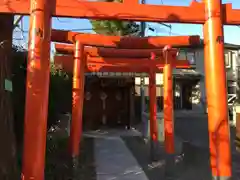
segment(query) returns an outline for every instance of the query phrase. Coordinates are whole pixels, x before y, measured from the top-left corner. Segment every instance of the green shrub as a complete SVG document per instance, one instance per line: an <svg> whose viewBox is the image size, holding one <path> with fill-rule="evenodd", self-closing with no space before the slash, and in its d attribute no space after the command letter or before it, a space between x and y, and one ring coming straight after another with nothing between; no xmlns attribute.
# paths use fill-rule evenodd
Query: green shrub
<svg viewBox="0 0 240 180"><path fill-rule="evenodd" d="M13 84L13 96L15 132L17 140L18 145L21 146L23 137L24 116L25 106L25 98L26 82L26 78L27 70L26 72L27 56L27 51L19 47L13 47L13 51L12 74L13 74L12 78ZM71 75L67 74L60 69L51 64L49 95L48 128L55 124L56 124L58 116L56 115L67 112L71 112L71 99L72 83L71 79L72 79Z"/></svg>

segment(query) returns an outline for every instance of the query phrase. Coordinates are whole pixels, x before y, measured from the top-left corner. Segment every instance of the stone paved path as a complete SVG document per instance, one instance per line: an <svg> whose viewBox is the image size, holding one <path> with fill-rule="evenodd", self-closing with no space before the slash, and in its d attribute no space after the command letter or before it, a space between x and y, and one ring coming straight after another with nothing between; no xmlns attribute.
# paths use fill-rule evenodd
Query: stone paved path
<svg viewBox="0 0 240 180"><path fill-rule="evenodd" d="M102 132L92 134L95 138L95 163L97 180L149 180L140 166L135 158L122 140L119 135L124 131L115 132L116 136L112 131L106 133ZM127 131L124 132L127 133Z"/></svg>
<svg viewBox="0 0 240 180"><path fill-rule="evenodd" d="M109 130L107 131L91 132L84 135L87 136L94 137L95 145L95 163L97 176L96 180L160 180L158 179L164 180L166 179L164 174L165 170L164 153L164 149L160 151L159 161L152 163L149 157L149 147L141 137L139 132L132 130L128 131L122 130ZM196 118L188 120L184 118L176 121L176 134L180 137L179 142L186 141L191 144L186 150L184 158L176 164L176 180L211 180L211 173L209 165L208 140L207 126L205 120ZM233 151L233 180L240 180L240 154ZM179 144L179 149L177 154L181 152L183 145L175 142L177 148Z"/></svg>

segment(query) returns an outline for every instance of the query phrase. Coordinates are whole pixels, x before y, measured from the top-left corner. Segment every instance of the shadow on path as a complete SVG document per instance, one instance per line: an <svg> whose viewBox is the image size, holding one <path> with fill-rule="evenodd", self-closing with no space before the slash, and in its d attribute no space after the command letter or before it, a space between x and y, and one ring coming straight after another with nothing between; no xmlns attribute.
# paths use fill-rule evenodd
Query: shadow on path
<svg viewBox="0 0 240 180"><path fill-rule="evenodd" d="M184 145L185 156L176 155L175 164L174 179L181 180L211 180L211 177L209 165L209 155L206 149L196 148L189 144ZM165 158L163 146L159 150L158 161L151 163L149 156L149 147L144 141L141 137L121 137L127 146L131 151L146 174L148 176L149 180L153 180L166 179L164 174L165 170Z"/></svg>

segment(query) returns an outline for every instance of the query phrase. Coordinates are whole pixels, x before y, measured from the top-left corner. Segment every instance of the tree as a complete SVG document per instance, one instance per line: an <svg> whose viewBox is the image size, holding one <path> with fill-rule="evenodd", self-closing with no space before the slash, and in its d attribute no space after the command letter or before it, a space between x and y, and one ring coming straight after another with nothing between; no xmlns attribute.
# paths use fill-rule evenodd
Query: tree
<svg viewBox="0 0 240 180"><path fill-rule="evenodd" d="M122 36L138 34L140 27L136 22L127 21L111 20L91 20L91 23L94 31L99 34L110 35L117 35ZM97 1L112 2L122 2L122 0L99 0Z"/></svg>
<svg viewBox="0 0 240 180"><path fill-rule="evenodd" d="M72 105L72 75L69 74L65 72L61 69L57 67L53 64L51 64L50 84L49 95L49 106L48 113L49 111L48 118L48 128L49 128L58 122L55 121L58 120L58 115L63 113L70 112L71 112Z"/></svg>
<svg viewBox="0 0 240 180"><path fill-rule="evenodd" d="M12 50L12 79L13 87L12 100L14 109L13 113L14 117L14 131L16 139L17 144L17 148L18 146L20 151L22 148L23 129L24 121L25 104L25 100L26 80L25 82L27 71L26 72L27 56L27 51L23 48L19 46L14 46Z"/></svg>
<svg viewBox="0 0 240 180"><path fill-rule="evenodd" d="M12 33L14 16L10 15L1 15L0 18L1 25L0 42L0 113L1 117L0 126L0 141L1 145L0 152L0 179L4 179L8 180L13 179L18 179L17 177L16 150L13 121L14 121L13 113L11 84L12 76L11 67L12 63L11 59L12 37Z"/></svg>

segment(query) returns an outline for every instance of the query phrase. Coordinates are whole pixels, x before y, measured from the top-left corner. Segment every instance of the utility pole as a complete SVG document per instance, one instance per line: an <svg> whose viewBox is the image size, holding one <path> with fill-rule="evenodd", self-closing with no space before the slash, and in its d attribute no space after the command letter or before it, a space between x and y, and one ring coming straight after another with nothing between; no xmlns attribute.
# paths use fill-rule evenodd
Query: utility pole
<svg viewBox="0 0 240 180"><path fill-rule="evenodd" d="M144 118L145 104L145 94L144 89L145 85L144 80L144 75L141 73L140 79L141 77L140 88L141 104L141 122L144 122ZM142 21L144 22L141 22L141 37L144 37L145 35L146 22ZM146 2L145 0L141 0L141 4L145 4Z"/></svg>

